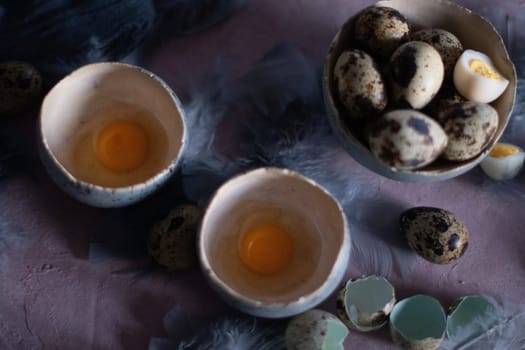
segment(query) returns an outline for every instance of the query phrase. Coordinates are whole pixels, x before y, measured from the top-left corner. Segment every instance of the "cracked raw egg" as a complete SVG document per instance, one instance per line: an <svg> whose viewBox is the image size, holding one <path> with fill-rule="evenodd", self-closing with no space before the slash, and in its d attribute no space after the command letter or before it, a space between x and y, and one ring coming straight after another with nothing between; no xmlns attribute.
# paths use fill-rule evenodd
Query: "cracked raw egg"
<svg viewBox="0 0 525 350"><path fill-rule="evenodd" d="M467 99L476 102L489 103L501 96L507 87L509 82L498 70L495 66L490 57L480 52L468 49L463 52L456 63L454 70L453 77L454 84L459 93Z"/></svg>
<svg viewBox="0 0 525 350"><path fill-rule="evenodd" d="M183 112L177 97L161 79L139 67L120 63L107 62L83 66L60 81L49 91L42 104L40 116L40 155L50 175L60 188L82 202L98 207L115 207L127 205L138 201L160 188L174 172L184 148L186 135Z"/></svg>
<svg viewBox="0 0 525 350"><path fill-rule="evenodd" d="M508 180L514 178L519 173L523 166L525 159L525 152L520 148L511 144L501 143L497 143L485 159L480 164L483 171L490 177L495 180Z"/></svg>
<svg viewBox="0 0 525 350"><path fill-rule="evenodd" d="M225 301L242 311L257 316L274 318L291 316L306 311L321 302L333 292L343 277L349 259L350 243L346 219L342 210L336 199L315 182L289 170L276 168L261 168L240 175L223 184L213 197L204 215L198 237L198 253L204 273L209 282Z"/></svg>

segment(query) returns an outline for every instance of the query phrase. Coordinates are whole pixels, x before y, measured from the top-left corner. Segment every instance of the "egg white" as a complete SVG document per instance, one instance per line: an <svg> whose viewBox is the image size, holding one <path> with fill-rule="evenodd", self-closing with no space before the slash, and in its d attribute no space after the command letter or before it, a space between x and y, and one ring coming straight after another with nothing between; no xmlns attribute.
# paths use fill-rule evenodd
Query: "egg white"
<svg viewBox="0 0 525 350"><path fill-rule="evenodd" d="M166 132L154 115L135 105L118 101L112 101L111 104L102 107L87 118L78 126L77 131L72 137L74 145L70 153L70 171L77 178L83 181L105 187L122 187L129 186L143 182L152 177L164 166L167 160L168 142ZM136 123L145 131L148 141L148 148L146 161L138 168L126 173L115 173L103 166L96 156L95 145L98 134L103 127L116 120L123 120ZM134 113L140 109L140 114Z"/></svg>
<svg viewBox="0 0 525 350"><path fill-rule="evenodd" d="M454 70L453 77L454 84L459 93L468 100L484 103L489 103L497 99L504 92L510 82L498 71L490 58L483 53L468 49L463 52L456 63ZM470 67L469 62L475 59L479 60L484 63L499 75L499 79L494 79L475 73Z"/></svg>
<svg viewBox="0 0 525 350"><path fill-rule="evenodd" d="M525 153L520 148L519 152L505 157L493 157L489 154L480 164L480 166L485 173L490 177L495 180L499 181L512 179L519 173L523 166L525 159Z"/></svg>

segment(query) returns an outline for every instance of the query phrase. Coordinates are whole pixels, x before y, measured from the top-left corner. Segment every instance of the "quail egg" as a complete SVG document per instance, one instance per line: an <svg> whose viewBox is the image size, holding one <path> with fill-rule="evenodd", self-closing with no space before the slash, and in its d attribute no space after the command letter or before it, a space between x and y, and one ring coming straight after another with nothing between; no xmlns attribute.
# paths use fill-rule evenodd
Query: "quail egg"
<svg viewBox="0 0 525 350"><path fill-rule="evenodd" d="M445 77L451 77L453 73L455 65L458 59L463 51L463 47L459 39L453 34L447 30L436 28L426 28L417 31L411 35L411 40L416 41L423 41L433 46L438 52L443 60L445 73Z"/></svg>
<svg viewBox="0 0 525 350"><path fill-rule="evenodd" d="M387 105L387 96L385 84L379 71L372 57L363 51L358 49L345 51L341 54L336 62L334 70L334 81L337 86L339 96L351 117L357 119L366 119L374 116L380 113Z"/></svg>
<svg viewBox="0 0 525 350"><path fill-rule="evenodd" d="M193 266L197 262L196 247L196 232L202 214L200 209L196 206L187 204L188 205L180 205L171 210L167 217L153 226L149 233L148 248L149 254L161 265L172 271L187 269Z"/></svg>
<svg viewBox="0 0 525 350"><path fill-rule="evenodd" d="M371 126L368 139L371 151L377 158L387 165L396 169L407 170L420 168L432 162L440 155L447 145L447 136L439 124L433 119L418 111L408 109L404 110L396 110L386 113Z"/></svg>
<svg viewBox="0 0 525 350"><path fill-rule="evenodd" d="M403 212L400 216L400 227L410 247L416 251L423 258L431 262L441 264L446 264L451 263L459 259L465 252L468 245L469 236L468 231L464 223L455 215L447 210L431 207L414 207Z"/></svg>
<svg viewBox="0 0 525 350"><path fill-rule="evenodd" d="M480 164L483 171L490 177L495 180L508 180L514 178L522 169L525 159L525 152L520 148L511 144L501 143L497 143L485 159Z"/></svg>
<svg viewBox="0 0 525 350"><path fill-rule="evenodd" d="M480 52L468 49L464 51L457 61L455 65L453 76L454 85L457 89L467 100L484 103L489 103L501 96L509 84L509 80L502 75L495 66L490 57Z"/></svg>
<svg viewBox="0 0 525 350"><path fill-rule="evenodd" d="M436 120L443 126L442 113L451 106L457 103L462 102L466 102L465 98L462 97L451 83L444 83L440 89L437 94L428 105L424 108L424 112Z"/></svg>
<svg viewBox="0 0 525 350"><path fill-rule="evenodd" d="M429 44L421 41L410 41L397 48L390 59L390 64L392 84L392 95L395 103L401 106L408 106L415 109L420 109L424 107L432 100L439 90L442 84L444 77L444 66L440 55L436 49Z"/></svg>
<svg viewBox="0 0 525 350"><path fill-rule="evenodd" d="M462 161L470 159L478 155L485 149L496 133L498 125L498 112L490 105L483 103L467 101L454 104L442 112L440 118L444 129L448 137L448 144L442 155L445 159L456 161Z"/></svg>
<svg viewBox="0 0 525 350"><path fill-rule="evenodd" d="M354 33L356 41L366 50L373 55L378 55L379 57L388 58L397 47L408 39L409 33L409 25L406 18L397 10L389 7L375 6L369 6L359 13L355 21Z"/></svg>
<svg viewBox="0 0 525 350"><path fill-rule="evenodd" d="M41 95L42 81L42 77L38 70L32 65L26 62L14 61L0 62L0 114L13 114L22 112L33 106L36 100Z"/></svg>
<svg viewBox="0 0 525 350"><path fill-rule="evenodd" d="M316 309L312 309L294 317L288 323L285 334L286 346L287 350L343 350L343 342L349 332L346 326L334 315L326 311Z"/></svg>

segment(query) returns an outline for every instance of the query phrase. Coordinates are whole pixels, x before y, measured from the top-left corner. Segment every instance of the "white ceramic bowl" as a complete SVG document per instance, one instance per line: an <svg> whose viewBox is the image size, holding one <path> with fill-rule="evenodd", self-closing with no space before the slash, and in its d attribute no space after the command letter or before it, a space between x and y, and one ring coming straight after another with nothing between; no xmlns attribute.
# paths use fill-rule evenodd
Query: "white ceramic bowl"
<svg viewBox="0 0 525 350"><path fill-rule="evenodd" d="M145 69L127 64L112 62L89 64L76 70L56 84L44 98L39 116L38 143L40 156L51 177L62 190L83 203L99 207L121 207L137 202L154 192L166 182L175 171L185 147L187 135L183 109L178 98L160 78ZM100 166L94 151L93 140L104 124L113 119L127 118L129 113L139 123L144 123L148 142L146 162L138 169L125 173L115 173ZM87 146L80 146L81 142Z"/></svg>
<svg viewBox="0 0 525 350"><path fill-rule="evenodd" d="M252 315L271 318L286 317L300 313L317 305L327 298L341 282L348 265L350 250L350 235L345 215L337 200L315 182L295 172L277 168L260 168L238 176L225 183L214 195L204 215L198 238L198 253L204 273L209 282L225 301L237 309ZM244 232L253 224L272 222L288 230L293 241L294 251L292 260L284 270L272 275L258 275L245 266L240 257L239 242Z"/></svg>
<svg viewBox="0 0 525 350"><path fill-rule="evenodd" d="M423 28L441 28L449 31L456 35L466 49L471 49L482 52L491 57L496 67L510 82L505 92L492 104L498 112L499 124L495 135L483 152L470 160L459 162L454 162L438 160L423 168L410 171L403 171L388 167L376 159L354 131L350 129L344 121L346 112L337 97L337 90L334 84L333 73L335 62L343 50L351 47L353 27L355 15L342 25L332 42L325 61L323 83L324 95L330 122L334 132L347 152L362 165L379 174L399 181L422 182L446 180L464 173L471 169L483 160L493 146L501 137L508 123L512 111L516 93L516 72L501 37L492 24L477 14L452 2L445 0L387 0L376 3L377 6L387 6L398 10L406 17L412 29Z"/></svg>

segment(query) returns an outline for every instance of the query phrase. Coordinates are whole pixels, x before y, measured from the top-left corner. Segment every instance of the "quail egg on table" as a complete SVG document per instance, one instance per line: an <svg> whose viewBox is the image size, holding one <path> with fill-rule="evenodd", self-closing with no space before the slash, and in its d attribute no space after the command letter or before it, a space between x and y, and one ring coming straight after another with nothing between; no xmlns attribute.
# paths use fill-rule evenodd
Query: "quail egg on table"
<svg viewBox="0 0 525 350"><path fill-rule="evenodd" d="M397 47L408 39L409 31L409 26L405 17L397 10L393 8L384 6L369 6L361 11L357 16L354 27L355 38L359 45L372 54L377 55L384 58L388 58Z"/></svg>
<svg viewBox="0 0 525 350"><path fill-rule="evenodd" d="M346 108L351 118L364 120L369 119L383 111L387 104L387 99L386 86L373 58L362 50L355 49L345 51L340 55L335 65L334 72L334 80L338 90L341 101Z"/></svg>
<svg viewBox="0 0 525 350"><path fill-rule="evenodd" d="M392 86L392 94L395 102L401 106L420 109L426 106L438 92L443 82L444 76L444 66L439 52L431 45L421 41L410 41L398 47L392 55L390 59Z"/></svg>
<svg viewBox="0 0 525 350"><path fill-rule="evenodd" d="M343 342L349 332L346 326L334 315L326 311L317 309L312 309L294 317L289 321L286 329L285 336L286 346L287 350L343 350Z"/></svg>
<svg viewBox="0 0 525 350"><path fill-rule="evenodd" d="M380 161L389 166L398 169L416 169L431 163L440 155L447 145L447 136L441 127L435 120L416 110L404 109L406 110L396 110L386 113L371 125L368 139L371 151Z"/></svg>
<svg viewBox="0 0 525 350"><path fill-rule="evenodd" d="M453 76L455 88L467 99L471 101L486 103L492 102L502 95L509 84L509 80L502 75L495 66L490 57L483 53L469 49L464 51L457 61L455 65Z"/></svg>
<svg viewBox="0 0 525 350"><path fill-rule="evenodd" d="M453 161L462 161L470 159L480 154L489 144L496 132L499 120L497 111L490 104L468 101L454 104L443 111L439 118L448 137L448 144L443 153L443 158Z"/></svg>
<svg viewBox="0 0 525 350"><path fill-rule="evenodd" d="M520 147L505 143L497 143L488 155L480 164L480 166L485 173L494 180L508 180L514 178L522 169L525 159L525 152Z"/></svg>
<svg viewBox="0 0 525 350"><path fill-rule="evenodd" d="M40 97L42 86L42 77L38 70L32 65L28 63L19 61L7 61L5 62L0 62L0 115L5 114L13 114L22 112L33 106L38 97Z"/></svg>
<svg viewBox="0 0 525 350"><path fill-rule="evenodd" d="M460 258L466 251L468 244L469 236L468 231L465 225L455 214L443 209L431 207L414 207L403 212L400 216L400 228L410 247L416 251L423 258L431 262L441 264L446 264L454 262Z"/></svg>

